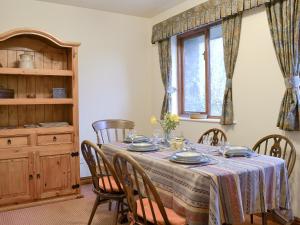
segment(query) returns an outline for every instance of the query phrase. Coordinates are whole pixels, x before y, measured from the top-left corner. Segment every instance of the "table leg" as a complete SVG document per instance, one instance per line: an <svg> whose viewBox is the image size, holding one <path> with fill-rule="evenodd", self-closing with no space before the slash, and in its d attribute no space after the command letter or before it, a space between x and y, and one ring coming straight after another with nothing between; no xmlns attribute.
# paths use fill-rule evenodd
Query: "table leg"
<svg viewBox="0 0 300 225"><path fill-rule="evenodd" d="M267 225L267 213L262 213L262 225Z"/></svg>

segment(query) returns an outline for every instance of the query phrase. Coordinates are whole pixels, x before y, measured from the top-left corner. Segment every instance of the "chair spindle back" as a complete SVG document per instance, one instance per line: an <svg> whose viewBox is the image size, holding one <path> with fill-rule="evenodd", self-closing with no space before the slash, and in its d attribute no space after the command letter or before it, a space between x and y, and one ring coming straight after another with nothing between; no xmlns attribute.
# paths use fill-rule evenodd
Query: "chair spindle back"
<svg viewBox="0 0 300 225"><path fill-rule="evenodd" d="M148 224L147 214L145 208L145 198L150 208L150 209L154 225L158 225L157 218L157 212L155 212L152 200L156 203L163 219L166 225L170 225L166 212L159 196L153 184L150 179L146 174L143 169L132 157L127 154L119 152L113 157L113 162L117 175L121 182L128 201L129 208L133 215L135 221L139 221L144 224ZM143 218L139 217L137 213L138 207L138 203L142 212ZM134 196L134 192L135 188L139 194L135 195Z"/></svg>
<svg viewBox="0 0 300 225"><path fill-rule="evenodd" d="M82 154L89 168L90 172L92 176L92 180L95 190L101 193L111 193L115 191L115 189L113 186L113 182L115 182L117 186L117 192L120 192L122 190L116 174L112 165L105 156L101 149L99 149L99 147L93 143L87 140L86 140L82 142L81 147ZM100 186L99 182L103 184Z"/></svg>
<svg viewBox="0 0 300 225"><path fill-rule="evenodd" d="M216 128L213 128L206 131L206 132L202 134L198 141L198 143L199 143L203 144L205 139L205 138L209 137L207 138L211 139L210 145L212 146L216 146L220 144L222 140L223 141L226 142L227 140L226 134L221 130Z"/></svg>
<svg viewBox="0 0 300 225"><path fill-rule="evenodd" d="M122 136L122 140L124 140L126 136L126 131L134 129L135 125L133 121L125 120L111 119L109 120L101 120L93 122L92 125L93 128L96 133L97 137L97 142L98 146L101 146L101 144L108 143L114 141L118 141L120 140L120 136ZM121 130L121 135L120 133Z"/></svg>
<svg viewBox="0 0 300 225"><path fill-rule="evenodd" d="M288 175L290 176L293 170L295 164L296 158L296 151L294 146L292 142L286 137L281 135L275 134L271 135L269 135L261 139L254 145L253 150L260 154L268 155L284 159L286 162L287 167L288 171Z"/></svg>

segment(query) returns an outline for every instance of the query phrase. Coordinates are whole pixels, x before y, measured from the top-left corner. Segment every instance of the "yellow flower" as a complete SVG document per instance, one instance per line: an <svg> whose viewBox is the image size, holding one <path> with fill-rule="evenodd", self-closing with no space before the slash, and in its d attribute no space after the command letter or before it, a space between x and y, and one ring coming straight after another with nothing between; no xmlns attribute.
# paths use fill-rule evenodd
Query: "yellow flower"
<svg viewBox="0 0 300 225"><path fill-rule="evenodd" d="M155 116L151 116L150 121L151 124L153 125L157 124L157 120Z"/></svg>
<svg viewBox="0 0 300 225"><path fill-rule="evenodd" d="M171 121L177 122L175 123L179 122L179 118L178 115L174 114L170 114L172 115L170 117Z"/></svg>

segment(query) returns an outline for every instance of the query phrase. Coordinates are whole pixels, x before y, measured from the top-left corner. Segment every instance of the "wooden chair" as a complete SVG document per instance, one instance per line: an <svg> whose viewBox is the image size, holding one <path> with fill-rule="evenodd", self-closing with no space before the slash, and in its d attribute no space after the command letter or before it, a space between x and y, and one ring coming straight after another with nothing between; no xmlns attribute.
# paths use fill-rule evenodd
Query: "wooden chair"
<svg viewBox="0 0 300 225"><path fill-rule="evenodd" d="M296 151L294 146L292 142L286 137L281 135L275 134L271 135L269 135L261 139L254 145L253 150L260 154L268 155L284 159L286 162L289 178L293 170L296 160Z"/></svg>
<svg viewBox="0 0 300 225"><path fill-rule="evenodd" d="M97 137L97 143L100 148L102 144L107 143L114 141L118 141L119 140L120 132L121 130L122 140L124 140L125 139L126 131L134 129L135 125L133 121L125 120L121 120L112 119L108 120L103 120L95 121L92 125L93 128L96 133Z"/></svg>
<svg viewBox="0 0 300 225"><path fill-rule="evenodd" d="M89 141L86 140L82 142L81 147L82 154L89 168L91 175L92 175L93 191L97 196L87 225L90 225L94 216L96 210L99 205L104 202L111 201L117 201L116 209L115 224L117 224L119 214L121 205L121 214L124 215L123 201L126 197L124 192L115 172L113 167L107 159L102 151L98 147L98 146Z"/></svg>
<svg viewBox="0 0 300 225"><path fill-rule="evenodd" d="M225 141L226 143L227 139L226 135L222 130L216 128L210 129L204 133L202 135L197 142L203 144L203 142L206 137L211 138L211 142L210 144L211 146L215 146L219 145L221 141Z"/></svg>
<svg viewBox="0 0 300 225"><path fill-rule="evenodd" d="M166 208L163 205L157 191L152 183L150 179L146 174L143 169L132 157L127 154L122 152L118 152L113 159L113 163L117 174L124 188L130 212L130 216L131 224L150 224L159 225L163 224L168 225L182 225L186 224L186 220L182 217L175 213L172 209ZM137 194L135 195L135 190L137 190Z"/></svg>
<svg viewBox="0 0 300 225"><path fill-rule="evenodd" d="M294 146L292 142L286 137L281 135L275 134L271 135L269 135L260 139L254 146L253 149L255 151L259 154L268 155L284 159L286 162L288 172L288 176L289 178L291 174L294 168L294 167L296 160L296 151ZM267 215L265 212L262 216L263 224L267 224ZM252 225L253 223L253 214L250 215L251 223Z"/></svg>

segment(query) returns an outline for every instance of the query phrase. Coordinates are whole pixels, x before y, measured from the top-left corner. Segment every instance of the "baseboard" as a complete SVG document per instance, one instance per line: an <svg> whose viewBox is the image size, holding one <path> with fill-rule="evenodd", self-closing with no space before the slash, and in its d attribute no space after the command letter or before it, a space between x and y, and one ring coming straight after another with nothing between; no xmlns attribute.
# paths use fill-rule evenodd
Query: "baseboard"
<svg viewBox="0 0 300 225"><path fill-rule="evenodd" d="M81 177L80 180L80 184L82 185L91 184L92 182L92 177L90 176L88 177Z"/></svg>

